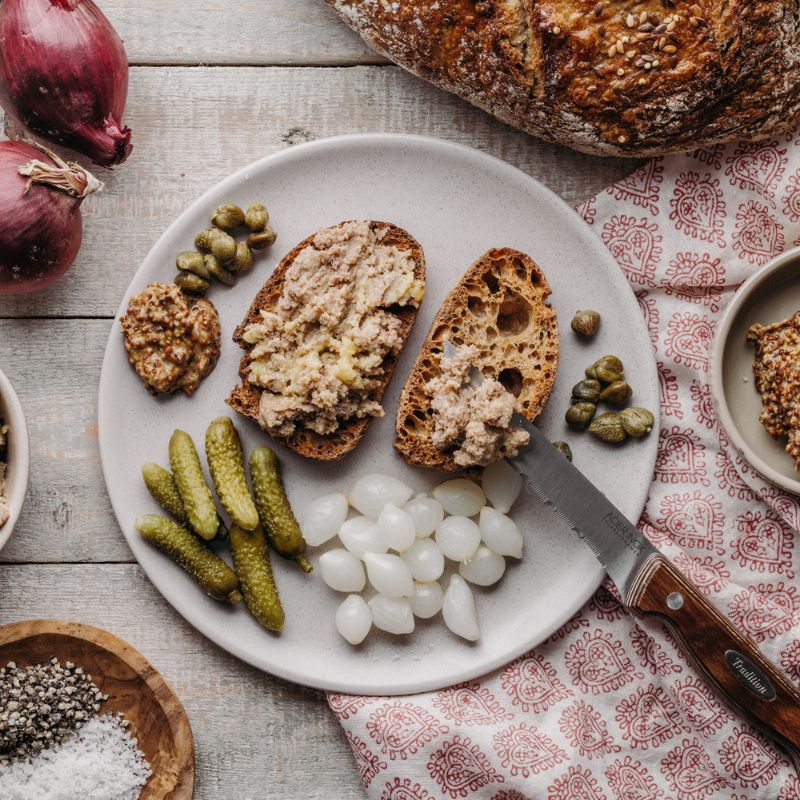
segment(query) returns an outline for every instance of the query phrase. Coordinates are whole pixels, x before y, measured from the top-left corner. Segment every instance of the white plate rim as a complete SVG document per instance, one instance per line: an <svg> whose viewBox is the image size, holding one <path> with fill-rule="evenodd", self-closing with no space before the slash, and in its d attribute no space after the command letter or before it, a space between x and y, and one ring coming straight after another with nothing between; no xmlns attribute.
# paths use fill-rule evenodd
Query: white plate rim
<svg viewBox="0 0 800 800"><path fill-rule="evenodd" d="M132 277L115 315L115 320L125 313L132 287L144 272L150 256L192 213L193 209L217 193L238 184L249 172L283 160L302 159L305 153L321 148L352 145L360 143L417 144L424 147L455 151L485 160L496 170L529 182L550 199L552 207L568 218L581 222L576 211L551 189L522 170L497 157L470 146L427 135L380 132L336 135L300 144L275 152L244 166L210 187L190 203L167 227L153 245ZM179 609L152 578L146 566L136 559L146 576L170 606L200 633L215 644L251 666L285 680L323 690L348 694L364 694L359 688L306 675L299 677L293 670L270 664L269 669L240 645L219 644L212 634L204 630L200 613ZM441 680L417 681L412 687L394 682L370 687L369 694L391 696L422 693L461 683L490 673L508 664L511 659L505 654L485 661L479 673L473 668L466 668L450 676L444 685ZM607 574L599 564L581 592L574 592L573 601L565 606L561 613L552 617L550 622L539 636L520 644L516 658L546 641L578 612L594 594ZM111 504L119 524L120 515L108 486L106 462L111 456L106 451L103 434L107 382L102 379L117 344L113 325L104 353L98 396L99 446L104 479ZM658 397L658 373L654 354L651 349L647 361L647 374L637 375L637 383L644 384ZM637 521L645 507L651 485L644 483L636 498ZM608 263L623 277L621 283L630 293L635 309L636 303L634 293L611 254L607 252ZM649 335L644 318L637 312L631 322L649 343ZM658 448L654 446L651 450L648 466L649 475L654 473ZM660 432L660 416L658 413L650 438L657 440ZM122 530L123 536L128 540L128 535Z"/></svg>

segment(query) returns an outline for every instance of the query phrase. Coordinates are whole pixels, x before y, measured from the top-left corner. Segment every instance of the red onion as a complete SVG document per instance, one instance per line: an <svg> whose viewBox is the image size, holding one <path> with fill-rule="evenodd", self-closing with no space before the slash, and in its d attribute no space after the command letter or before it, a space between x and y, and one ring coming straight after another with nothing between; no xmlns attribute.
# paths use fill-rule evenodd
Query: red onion
<svg viewBox="0 0 800 800"><path fill-rule="evenodd" d="M47 149L35 144L18 141L1 141L0 146L0 295L27 292L44 287L62 275L74 261L82 241L82 222L80 206L84 198L102 187L102 183L78 164L65 162Z"/></svg>
<svg viewBox="0 0 800 800"><path fill-rule="evenodd" d="M0 5L0 103L9 114L33 133L82 153L96 163L108 167L122 163L132 150L130 128L121 126L128 86L128 62L122 42L108 20L91 0L1 0Z"/></svg>

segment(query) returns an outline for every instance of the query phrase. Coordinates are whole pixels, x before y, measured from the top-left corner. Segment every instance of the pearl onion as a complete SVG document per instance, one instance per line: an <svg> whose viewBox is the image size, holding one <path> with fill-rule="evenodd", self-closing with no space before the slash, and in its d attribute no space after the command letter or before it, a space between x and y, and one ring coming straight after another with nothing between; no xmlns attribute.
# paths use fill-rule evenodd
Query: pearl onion
<svg viewBox="0 0 800 800"><path fill-rule="evenodd" d="M359 592L363 590L366 584L366 578L362 564L357 558L346 550L340 548L326 552L319 557L319 567L324 582L332 589L342 592Z"/></svg>
<svg viewBox="0 0 800 800"><path fill-rule="evenodd" d="M376 522L369 518L361 516L346 521L340 528L339 537L346 549L362 561L367 552L386 553L387 546L379 535Z"/></svg>
<svg viewBox="0 0 800 800"><path fill-rule="evenodd" d="M409 634L413 632L415 625L410 605L407 599L385 597L381 595L377 595L369 600L368 605L372 613L373 623L380 629L393 634Z"/></svg>
<svg viewBox="0 0 800 800"><path fill-rule="evenodd" d="M443 553L435 541L427 538L418 540L402 555L403 559L408 566L414 579L421 581L436 581L442 574L445 566Z"/></svg>
<svg viewBox="0 0 800 800"><path fill-rule="evenodd" d="M482 487L489 501L495 509L502 513L508 513L521 492L522 486L522 478L504 459L491 464L484 469L482 480Z"/></svg>
<svg viewBox="0 0 800 800"><path fill-rule="evenodd" d="M451 577L449 586L443 597L442 608L443 617L446 625L454 633L470 641L476 641L480 635L474 598L471 590L466 582L458 575L454 574Z"/></svg>
<svg viewBox="0 0 800 800"><path fill-rule="evenodd" d="M459 561L471 557L479 547L481 536L480 531L476 523L464 516L452 516L443 520L436 529L435 540L445 556L455 561Z"/></svg>
<svg viewBox="0 0 800 800"><path fill-rule="evenodd" d="M441 484L433 490L433 495L441 504L446 512L452 515L470 517L476 515L485 504L486 498L482 488L472 481L465 479L454 479Z"/></svg>
<svg viewBox="0 0 800 800"><path fill-rule="evenodd" d="M412 518L416 528L416 537L421 538L429 536L433 533L436 527L444 519L444 511L440 503L433 498L420 495L406 503L405 509Z"/></svg>
<svg viewBox="0 0 800 800"><path fill-rule="evenodd" d="M308 545L313 546L321 545L336 535L346 519L348 511L348 502L346 496L340 493L321 496L311 503L305 513L302 528L303 535Z"/></svg>
<svg viewBox="0 0 800 800"><path fill-rule="evenodd" d="M471 558L464 561L459 565L459 574L466 580L476 585L483 586L491 586L501 579L505 571L506 565L503 557L493 552L487 547L482 545Z"/></svg>
<svg viewBox="0 0 800 800"><path fill-rule="evenodd" d="M481 537L490 550L499 555L504 555L518 558L522 558L523 538L517 525L508 517L494 509L487 506L480 511L480 533Z"/></svg>
<svg viewBox="0 0 800 800"><path fill-rule="evenodd" d="M363 476L357 480L350 494L350 504L359 512L376 520L383 508L390 502L401 508L411 498L412 490L407 485L392 477L378 474L371 474Z"/></svg>
<svg viewBox="0 0 800 800"><path fill-rule="evenodd" d="M443 594L443 590L438 582L416 582L414 594L409 600L412 611L415 616L423 619L427 619L436 615L442 609Z"/></svg>
<svg viewBox="0 0 800 800"><path fill-rule="evenodd" d="M350 594L342 603L336 611L335 622L337 630L343 638L353 645L358 645L365 639L372 625L372 614L366 602L358 595Z"/></svg>
<svg viewBox="0 0 800 800"><path fill-rule="evenodd" d="M414 521L408 513L392 503L388 503L383 509L378 517L377 528L379 536L387 547L401 553L408 549L416 539L416 530Z"/></svg>
<svg viewBox="0 0 800 800"><path fill-rule="evenodd" d="M367 553L364 558L370 583L378 593L390 597L408 597L414 593L412 575L408 566L399 555Z"/></svg>

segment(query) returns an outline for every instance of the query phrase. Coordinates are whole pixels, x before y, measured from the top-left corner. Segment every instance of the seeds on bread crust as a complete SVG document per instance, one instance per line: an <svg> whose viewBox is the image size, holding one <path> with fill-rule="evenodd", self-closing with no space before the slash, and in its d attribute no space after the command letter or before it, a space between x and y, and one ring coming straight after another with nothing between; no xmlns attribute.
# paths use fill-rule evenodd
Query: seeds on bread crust
<svg viewBox="0 0 800 800"><path fill-rule="evenodd" d="M470 345L478 352L472 364L486 376L495 378L517 398L517 410L532 422L538 417L547 402L555 380L559 350L559 338L555 311L547 303L550 292L545 276L529 256L508 247L488 251L470 267L442 304L402 391L397 410L395 447L409 463L449 472L458 469L452 451L441 451L433 444L434 416L424 385L441 374L440 361L445 339L457 346Z"/></svg>

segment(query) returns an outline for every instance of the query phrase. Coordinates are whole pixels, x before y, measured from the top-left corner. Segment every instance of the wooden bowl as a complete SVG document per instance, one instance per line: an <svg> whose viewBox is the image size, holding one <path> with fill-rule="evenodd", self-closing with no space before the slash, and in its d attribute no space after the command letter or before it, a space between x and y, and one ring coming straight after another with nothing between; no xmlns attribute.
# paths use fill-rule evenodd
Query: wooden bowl
<svg viewBox="0 0 800 800"><path fill-rule="evenodd" d="M85 669L108 699L101 707L100 713L122 713L130 724L130 730L148 761L153 773L141 793L140 800L191 800L194 792L195 769L193 740L188 719L181 703L163 678L145 658L132 647L114 635L97 628L77 623L51 620L36 620L0 626L0 667L14 660L20 667L46 661L55 656L62 663L71 661Z"/></svg>

